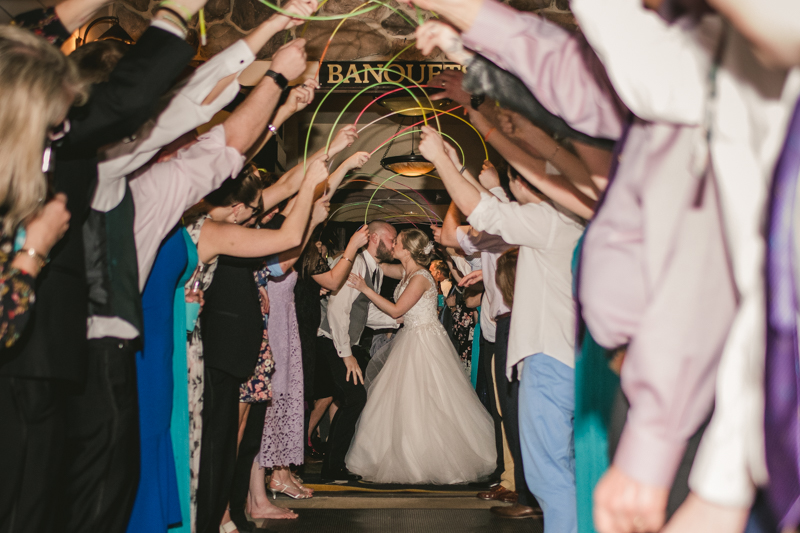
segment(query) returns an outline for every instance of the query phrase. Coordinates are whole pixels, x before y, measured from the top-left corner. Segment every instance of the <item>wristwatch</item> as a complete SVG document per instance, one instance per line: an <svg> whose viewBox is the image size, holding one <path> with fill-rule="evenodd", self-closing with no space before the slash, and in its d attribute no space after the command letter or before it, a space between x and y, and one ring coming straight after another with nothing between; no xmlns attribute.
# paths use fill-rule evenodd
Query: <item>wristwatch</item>
<svg viewBox="0 0 800 533"><path fill-rule="evenodd" d="M471 95L470 102L472 108L476 110L480 107L481 104L483 104L486 98L485 94L482 94L478 95Z"/></svg>
<svg viewBox="0 0 800 533"><path fill-rule="evenodd" d="M282 90L286 89L288 85L288 81L285 76L279 73L272 70L268 70L265 75L272 78L275 82Z"/></svg>

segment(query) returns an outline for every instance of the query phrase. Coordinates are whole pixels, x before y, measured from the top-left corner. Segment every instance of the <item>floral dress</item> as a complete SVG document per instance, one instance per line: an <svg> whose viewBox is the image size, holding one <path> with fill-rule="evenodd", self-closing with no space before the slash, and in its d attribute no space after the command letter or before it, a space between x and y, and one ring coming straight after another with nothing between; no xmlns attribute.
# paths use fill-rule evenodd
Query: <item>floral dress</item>
<svg viewBox="0 0 800 533"><path fill-rule="evenodd" d="M199 478L200 456L202 435L203 381L204 368L203 355L203 346L199 320L197 320L194 330L187 337L188 392L189 404L190 436L190 459L191 481L190 491L192 532L196 531L197 490ZM186 229L195 245L199 239L202 225L210 217L204 216L187 225ZM207 290L212 281L217 264L217 258L205 267L200 287L203 291ZM190 289L195 280L193 275L187 283L186 288Z"/></svg>
<svg viewBox="0 0 800 533"><path fill-rule="evenodd" d="M0 342L4 347L9 348L18 340L29 320L35 299L34 288L35 279L31 275L10 266L14 258L13 249L13 240L4 237L0 242Z"/></svg>
<svg viewBox="0 0 800 533"><path fill-rule="evenodd" d="M258 362L253 375L245 382L240 385L240 402L247 403L258 403L270 400L272 396L271 376L275 368L272 351L269 343L268 324L268 314L263 314L263 329L262 340ZM267 280L270 273L266 267L255 272L254 275L258 286L264 288L267 286ZM262 298L260 290L258 298Z"/></svg>
<svg viewBox="0 0 800 533"><path fill-rule="evenodd" d="M474 310L467 307L462 294L454 287L450 294L455 294L456 298L456 304L452 309L453 331L457 344L456 348L467 376L471 376L473 337L476 323Z"/></svg>

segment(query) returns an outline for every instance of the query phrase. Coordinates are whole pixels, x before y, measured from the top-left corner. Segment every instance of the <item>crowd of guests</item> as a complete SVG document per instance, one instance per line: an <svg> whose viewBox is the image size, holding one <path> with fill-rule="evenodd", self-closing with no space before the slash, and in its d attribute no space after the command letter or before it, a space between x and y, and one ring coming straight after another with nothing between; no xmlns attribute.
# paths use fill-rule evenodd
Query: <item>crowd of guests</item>
<svg viewBox="0 0 800 533"><path fill-rule="evenodd" d="M440 16L417 29L417 46L427 55L437 47L468 70L445 72L429 83L469 111L469 120L503 159L473 176L437 130L424 125L419 150L434 165L453 202L441 225L430 228L441 249L429 269L440 290L439 309L456 353L494 421L497 483L477 497L509 504L491 508L500 518L544 518L545 532L794 531L800 524L800 449L795 199L800 169L800 14L794 2L721 0L570 0L581 34L492 0L404 0ZM306 69L305 40L294 39L275 52L268 73L224 121L202 134L195 133L239 94L238 76L275 35L304 21L277 13L198 68L186 73L195 51L186 41L188 24L205 0L166 0L157 6L150 26L132 47L108 40L86 44L66 58L57 47L102 5L101 0L64 0L55 7L24 14L0 30L0 191L3 221L0 237L0 429L0 531L250 531L247 518L292 519L298 514L269 502L279 493L298 500L314 496L296 473L307 457L323 456L323 480L355 481L346 461L371 380L366 361L386 351L403 318L386 315L346 281L351 273L377 295L394 247L430 257L426 236L376 221L356 231L341 252L321 231L334 190L370 157L360 151L329 167L358 137L353 125L340 129L329 146L277 177L249 162L287 119L313 102L317 83L313 78L288 88ZM301 18L317 11L317 0L291 0L282 9ZM329 416L328 448L322 453L318 425Z"/></svg>

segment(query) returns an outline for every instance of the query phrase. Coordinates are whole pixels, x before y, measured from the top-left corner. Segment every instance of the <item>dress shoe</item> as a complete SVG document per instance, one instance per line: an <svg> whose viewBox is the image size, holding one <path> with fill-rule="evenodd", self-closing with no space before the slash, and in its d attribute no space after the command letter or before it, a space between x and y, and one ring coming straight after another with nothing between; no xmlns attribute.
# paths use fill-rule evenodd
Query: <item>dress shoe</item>
<svg viewBox="0 0 800 533"><path fill-rule="evenodd" d="M499 484L494 486L488 491L477 493L477 498L484 500L493 500L508 503L516 503L517 499L517 494L515 491L511 491Z"/></svg>
<svg viewBox="0 0 800 533"><path fill-rule="evenodd" d="M327 482L332 481L346 481L350 482L354 481L358 481L362 479L362 476L355 474L344 468L337 470L329 470L323 469L321 473L321 477L323 481Z"/></svg>
<svg viewBox="0 0 800 533"><path fill-rule="evenodd" d="M519 519L530 518L541 518L543 515L541 509L531 507L516 503L514 505L508 506L499 506L490 508L490 510L494 515L505 518Z"/></svg>

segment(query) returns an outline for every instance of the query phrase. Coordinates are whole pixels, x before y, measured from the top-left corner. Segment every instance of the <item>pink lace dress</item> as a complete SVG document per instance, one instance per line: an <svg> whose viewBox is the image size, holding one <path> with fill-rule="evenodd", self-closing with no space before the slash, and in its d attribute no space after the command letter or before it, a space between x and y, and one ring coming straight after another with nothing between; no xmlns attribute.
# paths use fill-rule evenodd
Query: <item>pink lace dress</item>
<svg viewBox="0 0 800 533"><path fill-rule="evenodd" d="M270 315L268 325L268 334L274 362L274 371L271 377L272 393L272 400L267 409L260 453L258 457L259 464L265 468L302 464L304 459L304 398L302 354L294 300L294 288L297 278L297 273L293 271L280 277L271 277L268 282L267 289L270 301Z"/></svg>

